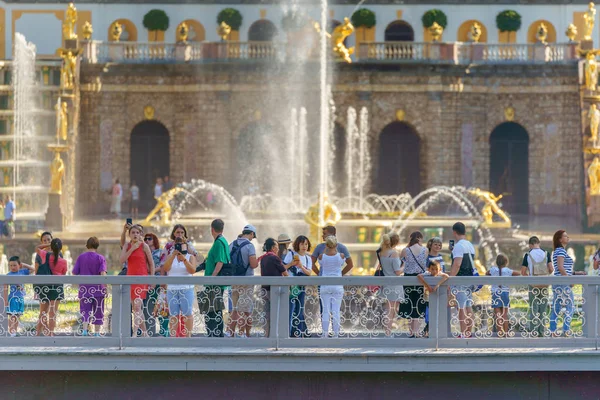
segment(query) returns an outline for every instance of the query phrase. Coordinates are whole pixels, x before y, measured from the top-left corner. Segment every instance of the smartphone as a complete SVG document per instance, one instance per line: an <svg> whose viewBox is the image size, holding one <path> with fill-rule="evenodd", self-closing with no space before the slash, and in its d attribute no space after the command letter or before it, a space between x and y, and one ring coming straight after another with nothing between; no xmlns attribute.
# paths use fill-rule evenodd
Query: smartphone
<svg viewBox="0 0 600 400"><path fill-rule="evenodd" d="M181 253L182 251L182 244L180 243L176 243L175 246L175 250Z"/></svg>
<svg viewBox="0 0 600 400"><path fill-rule="evenodd" d="M127 224L131 225L132 223L132 218L127 218L126 221Z"/></svg>
<svg viewBox="0 0 600 400"><path fill-rule="evenodd" d="M454 247L455 241L456 240L449 240L449 250L451 250L452 251Z"/></svg>

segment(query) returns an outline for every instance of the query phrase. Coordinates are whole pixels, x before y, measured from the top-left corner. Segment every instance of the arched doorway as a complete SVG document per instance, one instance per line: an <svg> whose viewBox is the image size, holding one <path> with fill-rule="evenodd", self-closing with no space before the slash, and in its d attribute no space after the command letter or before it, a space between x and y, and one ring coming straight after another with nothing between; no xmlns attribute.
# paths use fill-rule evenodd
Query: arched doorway
<svg viewBox="0 0 600 400"><path fill-rule="evenodd" d="M157 178L170 175L169 133L166 127L161 123L155 120L147 120L139 123L132 129L131 139L130 176L131 182L135 181L140 189L140 208L146 212L155 205L153 189Z"/></svg>
<svg viewBox="0 0 600 400"><path fill-rule="evenodd" d="M401 20L397 20L392 22L387 26L385 30L384 39L386 42L391 41L393 42L398 41L414 41L414 31L411 25L405 21Z"/></svg>
<svg viewBox="0 0 600 400"><path fill-rule="evenodd" d="M502 204L504 209L512 214L521 214L525 215L529 213L529 137L527 131L520 124L512 122L505 122L496 127L490 135L490 191L496 194L503 194Z"/></svg>
<svg viewBox="0 0 600 400"><path fill-rule="evenodd" d="M248 33L248 41L272 41L277 35L278 31L275 25L270 21L265 19L261 19L253 23L250 27Z"/></svg>
<svg viewBox="0 0 600 400"><path fill-rule="evenodd" d="M379 143L379 152L378 169L376 181L376 188L375 192L382 195L389 194L399 194L407 192L414 196L421 191L420 172L420 159L421 141L413 127L403 122L396 121L386 126L380 134Z"/></svg>

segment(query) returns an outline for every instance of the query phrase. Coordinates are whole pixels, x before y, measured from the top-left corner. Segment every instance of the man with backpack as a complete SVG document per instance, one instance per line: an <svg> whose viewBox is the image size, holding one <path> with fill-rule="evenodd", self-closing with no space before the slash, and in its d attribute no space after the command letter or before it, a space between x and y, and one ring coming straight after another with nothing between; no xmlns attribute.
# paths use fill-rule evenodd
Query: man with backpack
<svg viewBox="0 0 600 400"><path fill-rule="evenodd" d="M254 286L250 285L232 285L231 289L232 311L225 334L228 338L235 336L236 324L238 328L238 337L249 337L252 325L252 314L254 302L253 296L254 290ZM243 271L245 276L254 276L254 271L258 266L255 247L250 241L256 238L256 228L252 225L246 225L243 229L241 235L229 245L231 263L233 264L236 271Z"/></svg>
<svg viewBox="0 0 600 400"><path fill-rule="evenodd" d="M528 292L529 311L528 316L529 328L529 332L537 337L544 337L545 323L548 318L548 308L549 298L548 285L530 285ZM540 248L540 241L538 237L532 236L529 240L529 246L530 250L524 255L522 263L521 276L549 276L553 273L553 269L550 252L545 251Z"/></svg>

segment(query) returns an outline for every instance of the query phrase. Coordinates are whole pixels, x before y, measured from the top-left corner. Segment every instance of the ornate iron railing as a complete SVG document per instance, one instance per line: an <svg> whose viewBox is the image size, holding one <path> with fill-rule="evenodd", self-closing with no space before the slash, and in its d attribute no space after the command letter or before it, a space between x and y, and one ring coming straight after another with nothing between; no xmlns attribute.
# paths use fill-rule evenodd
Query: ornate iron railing
<svg viewBox="0 0 600 400"><path fill-rule="evenodd" d="M241 346L309 346L323 342L308 338L320 337L329 338L327 346L379 346L383 344L401 347L460 347L487 346L494 347L595 346L598 341L598 292L600 278L583 276L565 277L468 277L452 278L432 293L426 293L416 277L346 277L336 278L310 277L147 277L113 276L99 277L77 276L0 276L0 285L19 285L25 293L23 297L1 295L0 342L3 346L43 345L92 347L97 346L173 345L178 346L214 345L223 340L233 340ZM63 299L59 303L50 301L52 292L57 284L62 285ZM151 287L146 300L133 300L141 291L141 284ZM174 284L191 286L176 293L164 287ZM169 304L171 313L180 310L184 318L167 314ZM432 287L440 278L428 278ZM234 333L235 339L226 339L227 332ZM495 294L490 285L500 286ZM102 284L106 287L92 287L88 284ZM171 336L184 337L180 342Z"/></svg>

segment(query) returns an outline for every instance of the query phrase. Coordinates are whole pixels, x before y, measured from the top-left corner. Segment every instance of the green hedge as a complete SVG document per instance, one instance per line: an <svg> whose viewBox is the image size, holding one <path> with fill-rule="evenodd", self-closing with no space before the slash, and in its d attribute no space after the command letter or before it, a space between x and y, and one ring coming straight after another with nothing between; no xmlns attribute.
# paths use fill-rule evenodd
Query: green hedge
<svg viewBox="0 0 600 400"><path fill-rule="evenodd" d="M441 10L437 9L431 9L424 13L422 17L422 23L425 28L430 28L433 24L437 22L441 27L445 29L447 25L447 17L445 13Z"/></svg>
<svg viewBox="0 0 600 400"><path fill-rule="evenodd" d="M143 19L143 26L150 31L164 31L168 30L169 26L169 18L165 11L158 9L153 9L146 13Z"/></svg>
<svg viewBox="0 0 600 400"><path fill-rule="evenodd" d="M217 19L217 24L219 25L223 22L230 26L232 30L238 31L243 22L243 18L241 14L237 9L231 8L225 8L218 14Z"/></svg>
<svg viewBox="0 0 600 400"><path fill-rule="evenodd" d="M351 22L355 28L361 27L370 28L376 25L376 17L374 12L370 10L365 8L361 8L353 13L351 17Z"/></svg>
<svg viewBox="0 0 600 400"><path fill-rule="evenodd" d="M521 26L521 15L517 12L513 10L506 10L499 13L496 18L496 24L499 31L504 32L514 32L519 30Z"/></svg>

